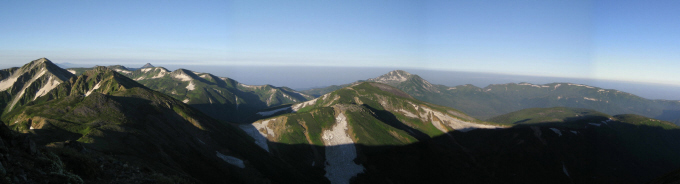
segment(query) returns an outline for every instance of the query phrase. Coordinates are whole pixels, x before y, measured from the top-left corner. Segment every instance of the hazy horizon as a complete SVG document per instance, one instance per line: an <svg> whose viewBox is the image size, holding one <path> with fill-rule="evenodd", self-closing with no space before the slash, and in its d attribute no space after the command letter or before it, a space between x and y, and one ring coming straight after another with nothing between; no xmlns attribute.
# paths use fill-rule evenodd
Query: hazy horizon
<svg viewBox="0 0 680 184"><path fill-rule="evenodd" d="M589 78L599 80L615 80L680 85L680 73L676 72L680 65L680 38L676 32L680 27L680 13L675 9L680 6L679 1L591 1L587 0L565 1L418 1L223 1L190 2L184 1L8 1L0 5L0 36L0 63L6 65L26 62L43 56L55 61L94 65L105 62L128 65L143 61L164 65L277 66L370 67L409 68L572 78Z"/></svg>
<svg viewBox="0 0 680 184"><path fill-rule="evenodd" d="M313 66L212 66L190 65L158 65L150 63L156 67L163 67L172 71L181 68L204 73L209 73L221 77L227 77L248 85L263 85L267 84L282 87L288 87L296 90L300 90L346 84L379 76L394 70L403 70L418 75L432 83L448 86L453 86L470 84L482 88L494 84L501 84L526 82L534 84L544 84L562 82L581 84L608 89L613 89L633 94L647 99L680 100L680 86L675 85L622 81L579 78L550 77L540 76L518 75L501 74L481 72L450 71L432 70L412 68L364 67L335 67ZM92 67L97 65L80 65L69 63L52 61L56 64L67 68ZM122 65L128 68L140 68L144 63L133 65ZM99 64L99 66L109 66L115 64ZM14 65L18 68L23 65Z"/></svg>

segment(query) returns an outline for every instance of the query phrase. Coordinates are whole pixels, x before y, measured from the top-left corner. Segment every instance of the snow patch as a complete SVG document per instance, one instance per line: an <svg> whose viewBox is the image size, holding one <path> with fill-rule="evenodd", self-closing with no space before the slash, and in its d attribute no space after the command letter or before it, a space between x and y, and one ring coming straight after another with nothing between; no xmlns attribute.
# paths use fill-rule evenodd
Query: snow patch
<svg viewBox="0 0 680 184"><path fill-rule="evenodd" d="M573 86L571 85L576 86L590 88L591 89L595 87L580 84L574 84L570 83L567 85Z"/></svg>
<svg viewBox="0 0 680 184"><path fill-rule="evenodd" d="M153 79L160 78L161 78L165 76L168 72L160 68L158 68L156 69L161 71L155 76L151 78Z"/></svg>
<svg viewBox="0 0 680 184"><path fill-rule="evenodd" d="M569 173L568 172L565 165L564 164L563 162L563 171L569 178Z"/></svg>
<svg viewBox="0 0 680 184"><path fill-rule="evenodd" d="M238 105L239 107L238 100L238 96L235 96L235 103L237 111L238 109Z"/></svg>
<svg viewBox="0 0 680 184"><path fill-rule="evenodd" d="M584 97L582 97L586 100L593 101L601 101L599 99Z"/></svg>
<svg viewBox="0 0 680 184"><path fill-rule="evenodd" d="M119 69L115 69L114 71L121 73L128 74L132 73L133 72L125 70ZM76 74L74 72L76 71L72 72L72 73Z"/></svg>
<svg viewBox="0 0 680 184"><path fill-rule="evenodd" d="M15 73L15 74L4 80L0 81L0 91L4 91L8 89L13 86L16 81L20 75Z"/></svg>
<svg viewBox="0 0 680 184"><path fill-rule="evenodd" d="M66 70L69 72L73 74L74 74L78 73L74 70Z"/></svg>
<svg viewBox="0 0 680 184"><path fill-rule="evenodd" d="M182 81L190 81L193 79L190 76L183 73L181 74L176 75L173 77Z"/></svg>
<svg viewBox="0 0 680 184"><path fill-rule="evenodd" d="M261 86L256 86L243 84L239 83L239 87L240 86L247 88L256 88Z"/></svg>
<svg viewBox="0 0 680 184"><path fill-rule="evenodd" d="M226 162L232 165L236 166L240 168L245 168L245 164L244 164L243 160L239 159L235 157L225 155L220 153L221 152L216 151L216 156L220 158Z"/></svg>
<svg viewBox="0 0 680 184"><path fill-rule="evenodd" d="M36 95L33 100L37 99L37 98L45 95L50 91L58 86L60 83L59 81L53 78L54 77L50 75L49 79L48 80L47 84L44 85L36 94Z"/></svg>
<svg viewBox="0 0 680 184"><path fill-rule="evenodd" d="M364 166L355 164L354 160L357 156L356 149L353 141L346 131L348 130L348 123L344 114L340 113L336 118L336 123L331 130L324 130L322 138L326 148L325 155L326 153L325 175L333 184L344 183L349 183L350 179L354 177L358 174L364 172Z"/></svg>
<svg viewBox="0 0 680 184"><path fill-rule="evenodd" d="M398 111L402 113L404 113L402 114L408 117L415 118L419 118L418 115L412 113L408 111L403 109L399 109Z"/></svg>
<svg viewBox="0 0 680 184"><path fill-rule="evenodd" d="M191 100L187 98L188 99L183 100L184 103L187 103Z"/></svg>
<svg viewBox="0 0 680 184"><path fill-rule="evenodd" d="M577 135L579 133L576 131L569 131L572 133Z"/></svg>
<svg viewBox="0 0 680 184"><path fill-rule="evenodd" d="M295 102L299 101L295 99L284 93L282 93L283 96L288 99L294 102Z"/></svg>
<svg viewBox="0 0 680 184"><path fill-rule="evenodd" d="M148 72L152 70L153 69L155 68L144 68L140 70L143 72Z"/></svg>
<svg viewBox="0 0 680 184"><path fill-rule="evenodd" d="M314 105L318 99L319 98L311 100L305 102L296 104L292 106L292 110L295 112L296 112L301 109L308 106Z"/></svg>
<svg viewBox="0 0 680 184"><path fill-rule="evenodd" d="M195 89L195 86L192 80L187 86L186 89L189 89L187 90L191 91Z"/></svg>
<svg viewBox="0 0 680 184"><path fill-rule="evenodd" d="M144 76L143 76L141 77L139 77L133 80L137 81L146 79L145 78Z"/></svg>
<svg viewBox="0 0 680 184"><path fill-rule="evenodd" d="M93 91L99 88L100 88L101 82L103 81L101 81L98 83L91 89L87 92L86 93L85 95L86 97L90 95Z"/></svg>
<svg viewBox="0 0 680 184"><path fill-rule="evenodd" d="M14 105L21 99L28 87L32 85L31 84L41 77L46 73L46 69L42 69L40 73L36 75L29 81L24 85L22 89L13 99L8 109L6 110L8 111L12 110ZM14 85L14 83L11 83L11 85ZM16 81L16 79L13 80Z"/></svg>
<svg viewBox="0 0 680 184"><path fill-rule="evenodd" d="M440 120L436 123L433 119L431 122L434 126L443 132L447 132L448 130L442 126L447 126L451 128L462 132L466 132L478 128L491 129L500 128L497 126L480 124L469 122L464 121L438 111L435 111L425 106L413 104L414 103L408 102L416 108L416 110L422 109L424 112L419 114L422 121L427 122L430 114Z"/></svg>
<svg viewBox="0 0 680 184"><path fill-rule="evenodd" d="M266 134L262 134L254 125L240 125L239 128L240 128L250 136L255 139L255 144L257 145L268 152L269 152L267 141L268 141L265 136L266 136Z"/></svg>
<svg viewBox="0 0 680 184"><path fill-rule="evenodd" d="M557 136L562 136L562 134L560 130L555 128L550 128L551 130L557 134L559 135Z"/></svg>
<svg viewBox="0 0 680 184"><path fill-rule="evenodd" d="M256 122L252 124L261 135L265 137L269 136L274 137L276 136L276 132L274 132L274 130L268 127L270 121L274 121L277 119L268 119L270 120L265 120L258 122Z"/></svg>
<svg viewBox="0 0 680 184"><path fill-rule="evenodd" d="M593 123L588 123L588 124L599 127L600 125L601 127L601 124Z"/></svg>
<svg viewBox="0 0 680 184"><path fill-rule="evenodd" d="M283 107L285 108L281 108L273 110L261 112L255 113L263 116L269 116L281 111L286 110L292 108L290 107Z"/></svg>

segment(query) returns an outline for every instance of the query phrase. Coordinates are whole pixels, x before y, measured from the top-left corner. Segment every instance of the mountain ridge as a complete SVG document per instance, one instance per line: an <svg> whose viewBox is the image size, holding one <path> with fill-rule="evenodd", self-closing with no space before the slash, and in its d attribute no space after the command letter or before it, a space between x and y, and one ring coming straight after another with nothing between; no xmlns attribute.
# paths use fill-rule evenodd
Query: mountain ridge
<svg viewBox="0 0 680 184"><path fill-rule="evenodd" d="M400 70L395 70L376 78L368 79L368 81L378 81L395 87L420 100L445 106L456 108L477 118L484 119L522 109L561 106L594 109L611 115L620 114L636 114L658 118L680 124L680 101L662 100L650 100L628 93L611 89L605 89L581 84L567 83L552 83L539 85L523 82L519 83L493 84L483 88L468 84L451 87L442 85L431 84L417 75ZM318 96L338 88L340 86L332 86L325 89L315 89L303 91ZM341 85L346 86L351 84Z"/></svg>
<svg viewBox="0 0 680 184"><path fill-rule="evenodd" d="M30 135L41 146L76 140L89 149L113 155L129 162L146 166L165 173L188 176L210 184L228 178L231 182L248 183L294 181L305 182L320 181L318 176L304 176L298 173L310 173L305 168L283 162L276 158L268 156L266 152L262 151L254 144L249 142L250 137L239 129L214 119L184 103L162 93L154 91L119 73L104 67L97 67L62 84L32 104L20 107L3 116L3 120L14 130Z"/></svg>

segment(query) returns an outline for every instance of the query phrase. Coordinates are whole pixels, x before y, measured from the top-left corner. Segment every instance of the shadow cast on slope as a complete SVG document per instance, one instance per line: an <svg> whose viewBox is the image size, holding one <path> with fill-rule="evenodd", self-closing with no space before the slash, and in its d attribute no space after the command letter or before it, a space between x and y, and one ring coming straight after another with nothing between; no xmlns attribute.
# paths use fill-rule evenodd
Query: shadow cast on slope
<svg viewBox="0 0 680 184"><path fill-rule="evenodd" d="M357 183L540 183L640 183L648 181L680 167L680 159L676 155L680 154L680 130L668 130L658 127L612 122L598 126L580 126L590 122L574 122L579 124L572 126L551 126L565 123L556 122L547 124L521 125L504 129L478 129L467 132L452 131L447 134L404 146L375 146L355 144L358 154L354 162L365 167L365 172L351 179ZM323 166L311 164L320 160L309 153L310 149L325 150L325 146L317 146L302 144L293 145L269 142L269 146L273 154L288 159L304 162L309 167L322 170Z"/></svg>
<svg viewBox="0 0 680 184"><path fill-rule="evenodd" d="M386 124L395 128L406 132L410 135L417 139L419 141L423 141L429 139L428 135L401 122L395 115L388 111L384 110L379 110L365 104L364 104L360 106L362 106L366 108L375 113L373 118L375 118Z"/></svg>

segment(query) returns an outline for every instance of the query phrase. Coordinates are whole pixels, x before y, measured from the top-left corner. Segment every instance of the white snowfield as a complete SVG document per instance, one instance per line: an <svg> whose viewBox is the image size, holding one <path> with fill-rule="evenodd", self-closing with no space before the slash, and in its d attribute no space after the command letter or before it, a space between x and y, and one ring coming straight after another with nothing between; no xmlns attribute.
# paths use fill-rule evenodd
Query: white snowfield
<svg viewBox="0 0 680 184"><path fill-rule="evenodd" d="M148 72L154 69L155 68L144 68L140 70L143 72Z"/></svg>
<svg viewBox="0 0 680 184"><path fill-rule="evenodd" d="M4 91L8 89L14 85L14 84L17 80L20 75L17 75L18 71L16 72L8 78L4 79L5 80L0 81L0 91Z"/></svg>
<svg viewBox="0 0 680 184"><path fill-rule="evenodd" d="M100 88L101 82L103 81L98 82L92 89L91 88L88 92L87 91L85 95L86 97L88 96L95 90L99 88Z"/></svg>
<svg viewBox="0 0 680 184"><path fill-rule="evenodd" d="M497 126L480 124L464 121L441 112L433 110L425 106L416 104L409 102L417 111L425 111L419 114L421 120L425 122L429 119L429 114L436 117L441 121L434 121L433 117L431 123L438 129L443 132L448 132L446 126L458 131L465 132L479 128L490 129L501 128Z"/></svg>
<svg viewBox="0 0 680 184"><path fill-rule="evenodd" d="M314 105L318 99L318 98L304 102L293 105L292 108L293 111L296 112L301 109L305 107Z"/></svg>
<svg viewBox="0 0 680 184"><path fill-rule="evenodd" d="M325 170L326 172L325 176L330 180L332 184L348 184L351 178L356 176L358 174L364 172L364 166L355 164L354 160L357 156L356 149L353 141L347 133L348 127L348 123L344 114L340 113L336 118L336 123L331 130L324 130L322 137L326 150L325 152L326 158Z"/></svg>
<svg viewBox="0 0 680 184"><path fill-rule="evenodd" d="M586 100L593 101L601 101L599 99L584 97L582 97Z"/></svg>
<svg viewBox="0 0 680 184"><path fill-rule="evenodd" d="M182 81L189 81L193 80L190 76L182 73L183 74L179 74L174 76L173 77Z"/></svg>
<svg viewBox="0 0 680 184"><path fill-rule="evenodd" d="M255 143L260 147L269 152L267 141L268 141L265 136L266 136L266 134L262 134L254 125L241 125L238 127L245 131L248 135L255 139Z"/></svg>
<svg viewBox="0 0 680 184"><path fill-rule="evenodd" d="M240 168L245 168L245 164L244 164L243 160L239 159L235 157L225 155L217 151L216 152L216 156L220 158L226 162L232 165L236 166Z"/></svg>
<svg viewBox="0 0 680 184"><path fill-rule="evenodd" d="M270 119L257 122L256 122L252 124L258 131L264 137L269 137L273 138L276 136L276 132L268 126L270 121L276 121L276 118L272 119Z"/></svg>
<svg viewBox="0 0 680 184"><path fill-rule="evenodd" d="M191 91L195 89L195 85L194 85L193 81L189 81L191 82L187 85L186 90L187 88L190 92Z"/></svg>
<svg viewBox="0 0 680 184"><path fill-rule="evenodd" d="M165 76L165 75L169 73L170 72L162 68L156 68L156 70L160 70L158 74L156 76L152 77L152 79L161 78Z"/></svg>
<svg viewBox="0 0 680 184"><path fill-rule="evenodd" d="M60 84L60 81L59 81L51 75L47 81L47 84L43 85L43 86L36 94L33 100L45 95L50 91L55 88Z"/></svg>
<svg viewBox="0 0 680 184"><path fill-rule="evenodd" d="M398 112L400 112L405 116L413 118L419 118L419 116L408 111L403 109L399 109Z"/></svg>
<svg viewBox="0 0 680 184"><path fill-rule="evenodd" d="M39 73L40 74L35 75L31 80L27 82L16 96L15 96L10 104L9 108L6 110L9 111L13 109L13 108L19 100L24 94L29 86L31 86L31 84L41 77L46 73L46 69L43 68ZM17 82L15 78L14 81L11 85L14 85L14 82ZM21 74L17 75L18 76Z"/></svg>
<svg viewBox="0 0 680 184"><path fill-rule="evenodd" d="M187 103L191 100L187 98L188 99L183 100L184 103Z"/></svg>
<svg viewBox="0 0 680 184"><path fill-rule="evenodd" d="M69 72L73 74L74 74L78 73L74 70L66 70Z"/></svg>
<svg viewBox="0 0 680 184"><path fill-rule="evenodd" d="M133 72L121 69L115 69L114 71L121 73L128 74L132 73Z"/></svg>
<svg viewBox="0 0 680 184"><path fill-rule="evenodd" d="M255 113L263 116L270 116L278 112L292 108L290 107L284 107L282 108L276 109L268 111L261 112Z"/></svg>

